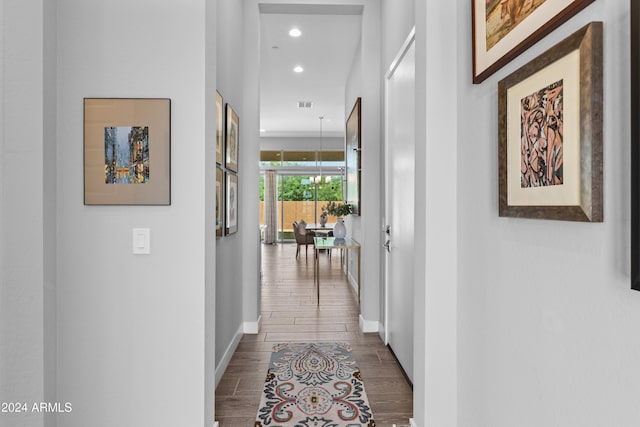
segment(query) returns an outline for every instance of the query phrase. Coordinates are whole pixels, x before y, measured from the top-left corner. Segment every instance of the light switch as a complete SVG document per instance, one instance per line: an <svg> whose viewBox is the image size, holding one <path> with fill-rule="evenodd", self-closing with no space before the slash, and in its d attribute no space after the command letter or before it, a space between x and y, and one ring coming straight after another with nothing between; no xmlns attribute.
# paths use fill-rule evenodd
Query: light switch
<svg viewBox="0 0 640 427"><path fill-rule="evenodd" d="M150 228L133 228L133 254L150 254Z"/></svg>

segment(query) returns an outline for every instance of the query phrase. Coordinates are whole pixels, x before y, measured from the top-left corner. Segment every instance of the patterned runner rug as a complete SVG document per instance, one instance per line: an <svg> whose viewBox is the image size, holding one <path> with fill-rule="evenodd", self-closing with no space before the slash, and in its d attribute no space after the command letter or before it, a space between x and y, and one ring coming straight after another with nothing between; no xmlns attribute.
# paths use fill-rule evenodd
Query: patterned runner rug
<svg viewBox="0 0 640 427"><path fill-rule="evenodd" d="M345 343L291 343L274 345L256 421L254 427L375 427L375 423L358 369L352 356L350 344Z"/></svg>

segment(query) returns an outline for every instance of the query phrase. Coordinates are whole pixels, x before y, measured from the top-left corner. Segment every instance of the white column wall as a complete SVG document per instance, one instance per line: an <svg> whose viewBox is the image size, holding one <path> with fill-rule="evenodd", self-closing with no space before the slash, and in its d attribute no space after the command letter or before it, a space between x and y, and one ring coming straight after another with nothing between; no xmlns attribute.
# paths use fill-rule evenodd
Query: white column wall
<svg viewBox="0 0 640 427"><path fill-rule="evenodd" d="M457 234L458 194L456 161L457 157L456 130L460 124L457 113L456 84L447 85L456 74L458 68L456 55L452 55L450 47L458 40L457 27L451 23L456 21L459 6L453 2L416 1L416 200L416 225L424 220L424 229L417 229L416 239L415 292L414 358L416 362L414 392L414 419L417 426L456 427L458 423L457 338L458 247Z"/></svg>
<svg viewBox="0 0 640 427"><path fill-rule="evenodd" d="M43 87L44 110L43 167L43 218L44 288L43 313L44 335L44 401L49 402L57 402L56 390L57 386L56 376L57 350L57 293L56 289L57 269L57 4L58 0L42 0L44 21L43 26L44 55L43 68L44 72ZM57 416L55 413L46 413L45 418L45 427L56 427Z"/></svg>
<svg viewBox="0 0 640 427"><path fill-rule="evenodd" d="M381 243L382 225L381 194L383 169L382 168L382 75L380 70L381 58L381 2L377 1L355 2L363 5L361 42L352 65L346 85L345 96L345 123L358 97L362 97L361 112L361 137L362 141L361 162L361 216L350 215L346 219L348 233L361 244L361 328L366 332L377 332L380 327L381 314L382 270ZM354 282L357 277L357 255L349 256L348 272Z"/></svg>
<svg viewBox="0 0 640 427"><path fill-rule="evenodd" d="M27 413L0 413L0 421L3 426L44 426L44 414L31 412L32 402L45 401L45 350L45 342L52 343L47 338L44 324L45 280L49 283L50 277L45 277L44 221L45 209L43 198L44 186L43 164L45 139L43 86L45 78L44 61L44 8L42 0L6 0L0 6L1 36L0 98L2 102L1 112L0 141L0 402L23 402L27 404ZM27 21L34 25L23 25Z"/></svg>
<svg viewBox="0 0 640 427"><path fill-rule="evenodd" d="M217 269L216 260L216 238L215 221L205 220L205 316L204 320L205 344L204 357L205 363L204 418L204 427L211 427L215 416L215 381L216 319L216 273ZM218 0L205 2L205 118L217 117L216 102L217 61L217 26ZM205 120L205 197L205 219L215 218L216 190L216 146L215 142L217 130L215 120Z"/></svg>
<svg viewBox="0 0 640 427"><path fill-rule="evenodd" d="M205 365L205 311L206 307L205 280L205 168L205 30L206 12L205 1L160 2L148 0L59 0L58 7L58 332L57 399L73 403L73 412L59 415L57 424L66 427L202 425L210 424L212 420L206 419L203 395L212 395ZM83 97L171 97L171 166L172 206L83 206L83 101ZM151 256L131 255L133 227L149 227L151 231Z"/></svg>
<svg viewBox="0 0 640 427"><path fill-rule="evenodd" d="M251 148L246 139L245 122L248 118L243 112L243 85L244 63L242 54L244 39L244 3L236 0L218 0L217 20L217 72L215 88L221 93L225 106L228 102L238 115L240 128L239 134L238 199L239 205L238 230L235 234L217 239L216 248L216 263L219 267L216 271L216 355L215 360L218 380L232 355L243 331L243 273L245 265L256 265L254 251L245 250L242 240L244 235L251 232L253 227L244 222L242 213L247 207L245 200L248 171L252 168L257 168L257 161L253 164L247 163L245 155Z"/></svg>
<svg viewBox="0 0 640 427"><path fill-rule="evenodd" d="M259 224L259 200L260 196L259 185L260 174L259 169L260 133L260 23L258 7L253 0L244 2L245 7L244 11L243 68L243 95L242 114L244 118L240 125L242 134L242 143L244 147L239 155L243 164L242 181L239 185L240 191L240 219L243 226L242 239L244 264L242 270L243 310L242 309L245 332L257 332L260 313L261 281L260 272L261 254ZM250 257L244 257L250 253Z"/></svg>

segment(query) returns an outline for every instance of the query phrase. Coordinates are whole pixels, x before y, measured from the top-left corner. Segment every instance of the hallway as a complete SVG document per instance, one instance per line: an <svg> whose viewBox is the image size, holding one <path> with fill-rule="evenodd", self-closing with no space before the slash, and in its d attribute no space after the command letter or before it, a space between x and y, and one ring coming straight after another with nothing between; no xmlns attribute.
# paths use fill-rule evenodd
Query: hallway
<svg viewBox="0 0 640 427"><path fill-rule="evenodd" d="M220 423L220 427L247 427L253 425L257 411L272 346L278 342L346 341L351 344L354 357L361 372L377 426L407 425L412 413L412 392L392 356L377 334L364 334L359 332L357 296L347 283L341 270L338 251L334 251L331 260L325 253L321 254L321 298L319 308L316 302L316 291L313 278L313 253L310 249L307 259L303 247L299 261L295 259L296 244L273 245L262 245L262 320L260 333L243 337L216 391L216 418Z"/></svg>

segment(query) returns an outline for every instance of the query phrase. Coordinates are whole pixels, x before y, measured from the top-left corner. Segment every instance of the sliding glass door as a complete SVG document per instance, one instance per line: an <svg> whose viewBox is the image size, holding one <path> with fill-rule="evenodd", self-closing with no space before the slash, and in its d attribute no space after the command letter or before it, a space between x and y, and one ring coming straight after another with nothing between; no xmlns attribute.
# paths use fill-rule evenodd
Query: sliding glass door
<svg viewBox="0 0 640 427"><path fill-rule="evenodd" d="M319 179L314 175L306 174L279 174L277 182L278 217L278 242L291 241L295 239L293 232L293 222L303 220L308 224L319 223L321 210L329 201L343 201L343 181L341 176L326 176ZM261 225L264 225L264 176L261 176L260 187L260 217ZM328 224L335 223L336 218L328 216ZM317 185L314 181L320 181Z"/></svg>

